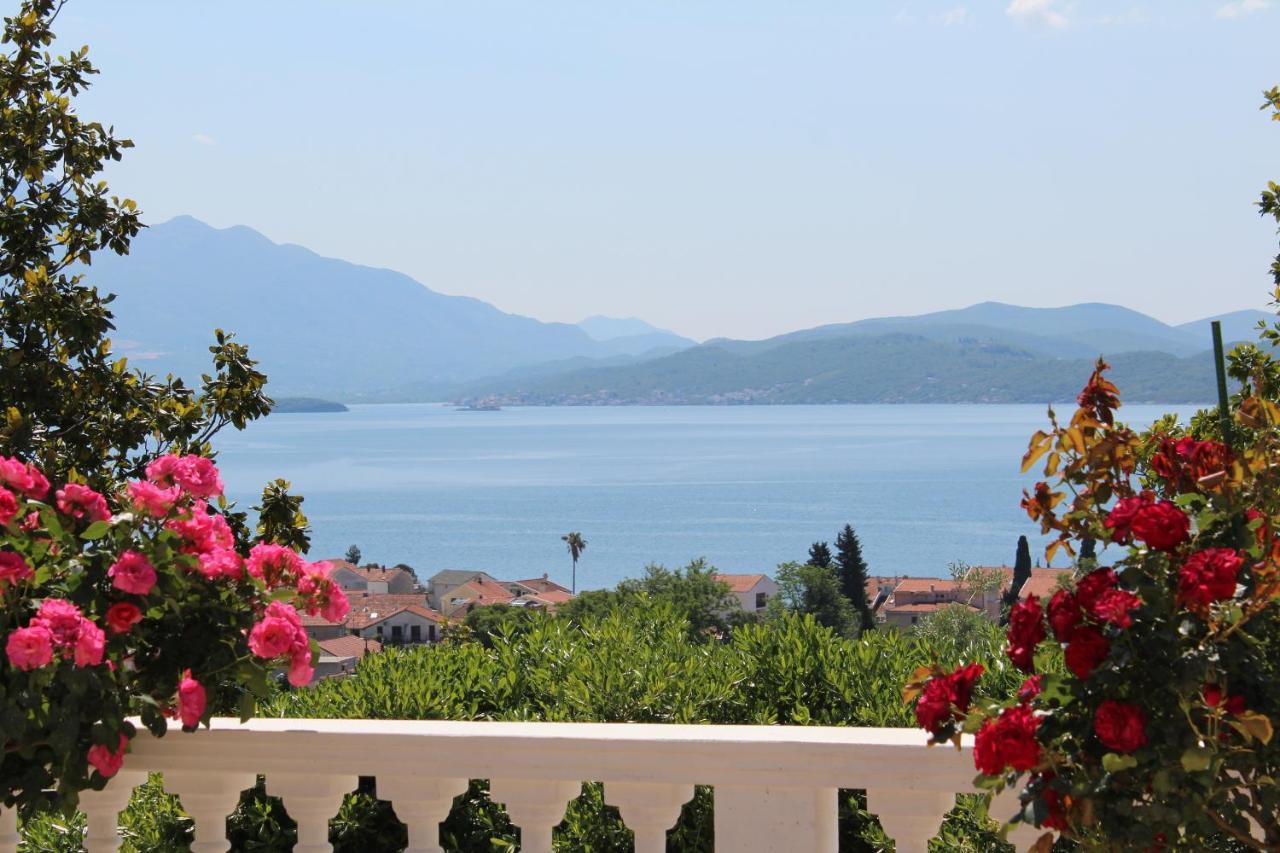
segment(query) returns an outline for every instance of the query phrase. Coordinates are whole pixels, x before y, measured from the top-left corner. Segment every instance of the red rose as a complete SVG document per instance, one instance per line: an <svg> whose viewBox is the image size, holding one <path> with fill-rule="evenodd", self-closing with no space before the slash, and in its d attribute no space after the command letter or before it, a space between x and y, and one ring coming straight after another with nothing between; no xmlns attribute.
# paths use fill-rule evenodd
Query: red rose
<svg viewBox="0 0 1280 853"><path fill-rule="evenodd" d="M1161 501L1139 508L1133 521L1132 530L1134 537L1156 550L1169 551L1188 540L1190 528L1190 518L1172 502Z"/></svg>
<svg viewBox="0 0 1280 853"><path fill-rule="evenodd" d="M1096 627L1082 626L1075 630L1068 643L1064 656L1067 667L1081 680L1086 680L1091 673L1108 655L1110 647L1109 642Z"/></svg>
<svg viewBox="0 0 1280 853"><path fill-rule="evenodd" d="M1223 691L1221 687L1215 684L1205 684L1202 690L1202 697L1206 705L1215 709L1221 706L1226 713L1236 715L1243 713L1247 708L1244 697L1239 694L1233 694L1226 698L1225 705L1223 701Z"/></svg>
<svg viewBox="0 0 1280 853"><path fill-rule="evenodd" d="M1060 642L1066 642L1082 620L1083 614L1075 595L1065 590L1059 590L1051 598L1047 608L1048 620L1056 639Z"/></svg>
<svg viewBox="0 0 1280 853"><path fill-rule="evenodd" d="M1092 612L1099 598L1106 592L1115 588L1119 582L1112 568L1104 567L1091 572L1079 581L1076 590L1076 599L1080 607L1087 612Z"/></svg>
<svg viewBox="0 0 1280 853"><path fill-rule="evenodd" d="M1056 778L1056 774L1049 772L1032 776L1027 787L1039 786L1038 797L1045 805L1047 809L1047 816L1038 824L1041 828L1060 830L1066 829L1066 816L1061 794L1051 785Z"/></svg>
<svg viewBox="0 0 1280 853"><path fill-rule="evenodd" d="M1122 753L1131 753L1146 744L1147 738L1145 731L1147 716L1144 710L1136 705L1108 699L1100 705L1095 714L1094 721L1094 729L1101 743L1109 749Z"/></svg>
<svg viewBox="0 0 1280 853"><path fill-rule="evenodd" d="M1235 550L1223 548L1211 548L1197 552L1186 560L1179 572L1179 598L1205 607L1214 601L1230 599L1235 593L1238 572L1244 562Z"/></svg>
<svg viewBox="0 0 1280 853"><path fill-rule="evenodd" d="M1132 620L1128 613L1142 605L1142 601L1138 596L1130 592L1118 589L1111 589L1103 593L1094 603L1090 611L1091 615L1099 621L1109 623L1123 629L1129 628L1132 624Z"/></svg>
<svg viewBox="0 0 1280 853"><path fill-rule="evenodd" d="M974 753L975 767L986 776L999 775L1007 766L1019 771L1030 770L1040 762L1041 747L1035 736L1040 720L1029 707L1019 705L1006 709L994 720L989 719L984 722L976 737Z"/></svg>
<svg viewBox="0 0 1280 853"><path fill-rule="evenodd" d="M111 606L106 613L107 625L113 633L119 634L128 632L132 626L141 621L143 617L142 613L136 605L126 602L121 602Z"/></svg>
<svg viewBox="0 0 1280 853"><path fill-rule="evenodd" d="M1111 531L1112 540L1118 542L1128 542L1132 535L1132 528L1138 512L1142 508L1153 503L1154 499L1150 492L1144 492L1139 495L1119 500L1111 510L1104 522L1104 526Z"/></svg>
<svg viewBox="0 0 1280 853"><path fill-rule="evenodd" d="M1032 672L1034 668L1033 659L1036 646L1045 639L1046 634L1041 606L1037 597L1030 595L1013 605L1010 611L1010 621L1008 633L1008 655L1014 665L1025 672Z"/></svg>
<svg viewBox="0 0 1280 853"><path fill-rule="evenodd" d="M934 677L927 682L916 705L915 712L918 724L924 729L935 735L949 722L962 719L970 706L973 685L985 671L983 666L975 663L962 667L947 675Z"/></svg>
<svg viewBox="0 0 1280 853"><path fill-rule="evenodd" d="M1042 692L1042 678L1040 674L1030 676L1025 680L1018 690L1018 698L1020 702L1025 704L1029 703Z"/></svg>

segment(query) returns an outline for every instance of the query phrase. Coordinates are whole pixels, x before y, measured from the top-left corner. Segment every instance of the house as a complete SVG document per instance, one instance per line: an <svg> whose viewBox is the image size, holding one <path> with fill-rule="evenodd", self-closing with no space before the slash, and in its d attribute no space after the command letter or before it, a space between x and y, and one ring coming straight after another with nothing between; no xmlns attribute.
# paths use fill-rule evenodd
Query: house
<svg viewBox="0 0 1280 853"><path fill-rule="evenodd" d="M1029 594L1034 595L1043 601L1047 601L1057 589L1071 581L1074 577L1074 570L1070 568L1032 568L1030 576L1019 591L1019 597L1024 598ZM1013 578L1013 568L1005 566L993 569L1003 574L1002 595L1011 586Z"/></svg>
<svg viewBox="0 0 1280 853"><path fill-rule="evenodd" d="M885 611L884 624L901 629L907 629L917 624L923 618L946 608L955 607L961 607L975 613L986 613L982 609L974 606L953 601L941 601L937 602L900 604L891 607Z"/></svg>
<svg viewBox="0 0 1280 853"><path fill-rule="evenodd" d="M356 664L365 654L380 651L382 646L375 640L367 640L347 635L334 639L319 641L320 652L312 682L327 678L338 677L352 673Z"/></svg>
<svg viewBox="0 0 1280 853"><path fill-rule="evenodd" d="M409 594L414 592L417 587L416 578L409 572L400 568L387 568L375 565L370 565L361 567L344 560L327 560L333 567L329 576L346 592L358 591L373 594Z"/></svg>
<svg viewBox="0 0 1280 853"><path fill-rule="evenodd" d="M385 603L373 600L384 597L374 596L359 611L354 607L345 624L352 636L376 641L385 645L398 645L437 642L441 637L441 629L444 621L439 613L419 604L399 604L392 602Z"/></svg>
<svg viewBox="0 0 1280 853"><path fill-rule="evenodd" d="M456 588L472 580L479 580L494 583L498 583L492 576L485 572L477 570L447 569L438 572L428 580L426 590L428 601L433 608L444 612L443 604L446 597Z"/></svg>
<svg viewBox="0 0 1280 853"><path fill-rule="evenodd" d="M310 638L319 641L333 640L350 635L344 623L331 622L318 615L313 616L301 611L299 615L303 626Z"/></svg>
<svg viewBox="0 0 1280 853"><path fill-rule="evenodd" d="M715 574L714 579L728 585L730 594L745 613L756 613L763 612L769 599L778 594L778 587L775 581L765 574Z"/></svg>
<svg viewBox="0 0 1280 853"><path fill-rule="evenodd" d="M482 572L478 576L454 587L444 594L439 607L440 612L449 619L462 619L475 607L496 604L512 604L518 599L532 597L532 592L519 596L513 593L505 586ZM520 607L528 602L522 601Z"/></svg>

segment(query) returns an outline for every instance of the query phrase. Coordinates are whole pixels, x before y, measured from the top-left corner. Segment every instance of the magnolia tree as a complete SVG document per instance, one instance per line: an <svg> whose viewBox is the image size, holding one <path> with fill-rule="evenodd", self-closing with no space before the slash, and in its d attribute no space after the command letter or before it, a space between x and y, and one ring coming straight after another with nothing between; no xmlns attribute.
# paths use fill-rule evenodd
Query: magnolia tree
<svg viewBox="0 0 1280 853"><path fill-rule="evenodd" d="M171 718L188 731L207 721L214 707L241 707L247 717L255 696L266 696L270 671L284 668L292 685L306 685L312 678L313 647L300 621L299 611L342 622L349 608L345 595L330 578L328 563L307 563L291 548L262 542L241 554L225 518L209 506L223 493L219 473L211 460L193 455L165 455L146 466L146 478L128 482L115 494L105 495L79 482L52 485L35 465L0 456L0 633L3 637L5 664L0 667L0 776L6 805L47 802L45 790L56 788L65 804L75 805L78 790L100 787L120 769L135 733L134 716L156 735L163 735Z"/></svg>

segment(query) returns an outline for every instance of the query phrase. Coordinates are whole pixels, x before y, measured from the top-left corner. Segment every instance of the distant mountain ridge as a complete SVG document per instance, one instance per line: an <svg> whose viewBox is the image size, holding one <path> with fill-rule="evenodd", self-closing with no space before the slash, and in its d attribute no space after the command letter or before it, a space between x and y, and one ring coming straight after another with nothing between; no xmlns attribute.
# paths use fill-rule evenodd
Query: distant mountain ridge
<svg viewBox="0 0 1280 853"><path fill-rule="evenodd" d="M502 311L480 300L438 293L400 273L323 257L301 246L277 244L245 226L217 229L190 217L179 217L139 233L128 256L101 255L92 268L92 281L101 291L115 293L116 347L140 368L195 378L210 369L208 349L215 326L235 332L270 376L272 393L350 398L372 391L417 383L437 388L539 362L642 354L648 347L641 341L598 342L576 325L544 322Z"/></svg>
<svg viewBox="0 0 1280 853"><path fill-rule="evenodd" d="M426 401L494 395L509 403L720 403L1046 400L1079 384L1095 356L1103 353L1132 378L1129 398L1157 402L1209 400L1200 355L1209 349L1208 319L1172 326L1122 306L1095 303L1040 309L991 302L915 316L875 318L810 328L759 341L715 339L702 344L634 318L588 317L578 324L548 323L502 311L478 299L441 294L400 273L326 258L300 246L277 244L245 226L216 229L187 216L144 230L126 257L100 255L89 272L92 284L116 295L114 344L135 366L154 373L173 372L193 380L210 369L208 348L215 326L237 333L269 375L272 395L320 397L345 401ZM1238 311L1220 316L1228 340L1254 339L1258 319L1275 319L1263 311Z"/></svg>

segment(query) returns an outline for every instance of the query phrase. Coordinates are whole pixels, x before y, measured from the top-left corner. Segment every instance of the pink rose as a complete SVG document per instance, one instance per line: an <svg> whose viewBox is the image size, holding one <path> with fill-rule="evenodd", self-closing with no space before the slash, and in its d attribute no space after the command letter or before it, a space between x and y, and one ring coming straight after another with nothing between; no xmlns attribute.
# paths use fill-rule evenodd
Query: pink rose
<svg viewBox="0 0 1280 853"><path fill-rule="evenodd" d="M350 611L350 604L345 592L336 585L332 583L328 600L322 609L321 614L323 618L330 622L341 623L345 621Z"/></svg>
<svg viewBox="0 0 1280 853"><path fill-rule="evenodd" d="M308 686L314 676L314 669L311 663L312 657L308 643L308 648L296 651L291 658L291 663L288 673L288 680L291 685L297 687Z"/></svg>
<svg viewBox="0 0 1280 853"><path fill-rule="evenodd" d="M121 602L111 606L108 610L105 617L109 628L113 633L120 634L129 632L132 626L142 621L143 615L139 607L129 602Z"/></svg>
<svg viewBox="0 0 1280 853"><path fill-rule="evenodd" d="M148 479L157 484L166 486L175 485L195 497L200 498L214 497L223 493L223 485L216 467L211 460L195 455L178 456L170 454L159 458L148 465L146 471Z"/></svg>
<svg viewBox="0 0 1280 853"><path fill-rule="evenodd" d="M264 581L272 589L282 586L293 585L303 573L304 561L296 552L286 547L268 543L261 543L252 547L246 566L249 574Z"/></svg>
<svg viewBox="0 0 1280 853"><path fill-rule="evenodd" d="M234 544L234 536L223 516L209 513L207 504L202 501L196 501L191 507L188 514L179 519L172 519L165 523L166 528L178 534L183 540L182 552L189 554L207 553L220 549L231 549Z"/></svg>
<svg viewBox="0 0 1280 853"><path fill-rule="evenodd" d="M3 550L0 554L0 586L5 583L14 584L33 576L33 570L21 554Z"/></svg>
<svg viewBox="0 0 1280 853"><path fill-rule="evenodd" d="M88 763L96 769L99 774L106 778L112 777L120 770L128 744L128 738L121 733L117 749L113 752L105 746L96 744L90 747L87 753Z"/></svg>
<svg viewBox="0 0 1280 853"><path fill-rule="evenodd" d="M28 671L45 666L52 661L52 635L48 629L40 625L34 625L17 629L10 633L6 645L6 654L11 665L23 671Z"/></svg>
<svg viewBox="0 0 1280 853"><path fill-rule="evenodd" d="M179 715L184 728L194 728L198 725L205 712L207 699L205 689L192 675L191 670L187 668L182 675L178 688L178 699Z"/></svg>
<svg viewBox="0 0 1280 853"><path fill-rule="evenodd" d="M32 465L11 457L0 457L0 484L16 491L31 499L38 500L43 500L49 491L49 482L40 471Z"/></svg>
<svg viewBox="0 0 1280 853"><path fill-rule="evenodd" d="M112 580L113 587L124 592L139 595L147 595L154 587L158 577L154 568L143 554L131 550L123 553L115 563L108 569L108 575Z"/></svg>
<svg viewBox="0 0 1280 853"><path fill-rule="evenodd" d="M198 555L199 572L206 578L210 580L226 579L237 580L242 576L242 566L240 557L235 551L228 548L219 548L212 551Z"/></svg>
<svg viewBox="0 0 1280 853"><path fill-rule="evenodd" d="M86 619L81 622L76 643L74 656L75 664L79 667L95 666L101 664L104 655L106 638L104 632L93 622Z"/></svg>
<svg viewBox="0 0 1280 853"><path fill-rule="evenodd" d="M79 608L69 602L59 599L44 599L31 624L40 624L48 629L56 646L64 648L73 647L78 639L83 616Z"/></svg>
<svg viewBox="0 0 1280 853"><path fill-rule="evenodd" d="M168 515L182 496L181 488L174 486L165 488L147 481L134 481L127 484L127 492L132 503L153 518L161 518Z"/></svg>
<svg viewBox="0 0 1280 853"><path fill-rule="evenodd" d="M288 652L294 645L294 627L285 619L273 616L266 616L251 629L248 642L251 651L258 657L265 659L275 658Z"/></svg>
<svg viewBox="0 0 1280 853"><path fill-rule="evenodd" d="M8 526L18 514L19 506L18 502L15 496L7 489L0 487L0 527Z"/></svg>
<svg viewBox="0 0 1280 853"><path fill-rule="evenodd" d="M56 493L56 506L62 513L76 519L85 519L91 522L110 520L111 514L104 497L97 492L81 484L69 483Z"/></svg>

